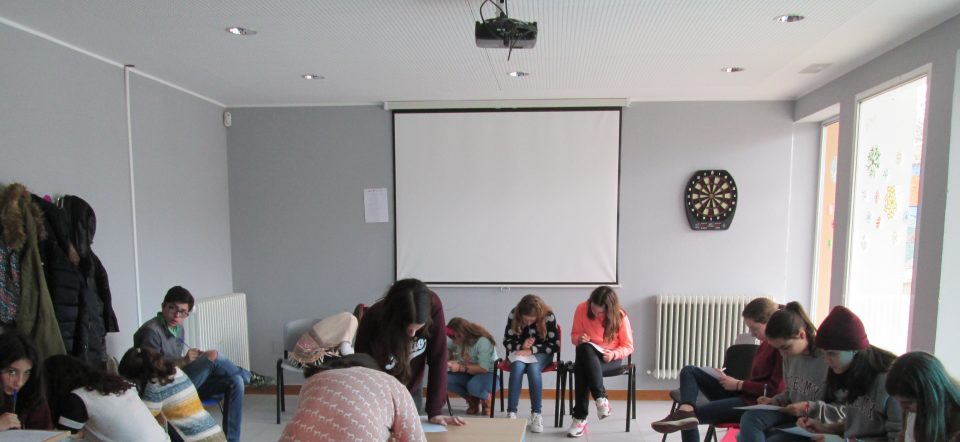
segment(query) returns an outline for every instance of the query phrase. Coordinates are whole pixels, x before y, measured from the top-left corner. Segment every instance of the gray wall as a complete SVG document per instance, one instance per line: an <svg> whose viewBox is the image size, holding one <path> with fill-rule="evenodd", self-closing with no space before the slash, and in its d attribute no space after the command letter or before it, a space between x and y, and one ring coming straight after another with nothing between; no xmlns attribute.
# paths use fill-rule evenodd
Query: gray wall
<svg viewBox="0 0 960 442"><path fill-rule="evenodd" d="M954 105L957 50L960 46L960 16L957 16L799 99L795 104L794 115L799 120L837 103L840 103L840 150L838 161L835 244L841 245L834 249L831 295L833 305L842 304L847 250L842 246L847 243L855 125L856 95L930 63L929 95L920 209L917 232L918 237L910 349L934 350L939 355L957 354L957 344L949 339L937 339L937 322L955 318L960 311L955 306L943 310L940 299L960 290L960 280L941 286L941 270L955 269L960 247L955 241L945 242L944 227L948 174L958 174L955 167L948 168L950 138ZM952 192L951 201L959 198L960 193ZM960 369L959 363L953 371Z"/></svg>
<svg viewBox="0 0 960 442"><path fill-rule="evenodd" d="M642 372L653 367L655 328L654 295L664 294L768 295L780 300L809 302L816 187L818 133L815 125L793 125L791 103L635 103L623 112L619 253L620 261L621 299L634 324L637 362ZM235 289L250 294L250 334L254 369L269 370L272 357L280 352L281 324L295 318L324 316L378 299L393 279L393 224L364 224L362 190L371 187L392 187L391 114L381 108L346 108L270 108L233 110L234 126L228 129L231 222ZM539 293L554 309L568 331L575 305L585 300L591 288L436 288L444 302L447 317L462 316L481 323L499 337L510 308L527 292ZM725 232L691 232L682 211L682 187L695 169L727 168L738 182L741 203L731 229ZM668 388L675 382L659 382L643 374L638 388ZM573 353L565 335L565 360ZM614 381L610 387L624 389L626 383Z"/></svg>
<svg viewBox="0 0 960 442"><path fill-rule="evenodd" d="M944 232L939 305L936 340L937 355L944 363L949 371L956 376L960 371L960 352L956 343L956 325L955 320L960 309L960 273L956 271L960 266L960 155L951 155L949 159L949 170ZM960 152L960 86L960 50L957 55L952 109L950 147L953 152Z"/></svg>
<svg viewBox="0 0 960 442"><path fill-rule="evenodd" d="M109 352L118 356L132 344L132 334L138 326L132 197L136 198L141 282L144 296L144 315L153 315L166 287L174 282L195 288L198 297L232 292L226 177L226 135L219 121L219 107L136 75L131 75L135 192L131 189L123 70L119 66L103 62L27 33L0 24L0 172L0 182L22 182L36 194L75 194L87 200L97 212L97 233L93 247L109 273L115 311L120 324L121 332L108 335ZM170 164L170 170L155 169Z"/></svg>

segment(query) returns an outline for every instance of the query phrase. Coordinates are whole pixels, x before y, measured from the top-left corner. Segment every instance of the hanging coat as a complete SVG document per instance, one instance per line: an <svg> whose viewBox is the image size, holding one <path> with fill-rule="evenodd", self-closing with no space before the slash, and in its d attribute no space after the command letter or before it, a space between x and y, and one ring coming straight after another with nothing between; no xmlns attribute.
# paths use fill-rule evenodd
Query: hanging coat
<svg viewBox="0 0 960 442"><path fill-rule="evenodd" d="M69 239L79 258L79 270L81 274L77 325L73 340L73 348L75 356L97 367L103 367L108 357L106 349L106 333L119 331L118 323L112 307L112 297L106 270L91 248L96 230L96 216L89 204L79 197L68 195L59 199L59 204L67 220L67 231Z"/></svg>
<svg viewBox="0 0 960 442"><path fill-rule="evenodd" d="M79 259L68 238L66 218L58 206L34 194L31 199L40 209L43 215L44 227L48 233L40 242L40 254L44 263L45 277L62 338L67 352L73 355L79 355L74 339L78 325L82 278L79 268Z"/></svg>
<svg viewBox="0 0 960 442"><path fill-rule="evenodd" d="M39 239L44 232L39 209L30 201L30 194L22 184L15 183L0 189L0 217L5 241L19 252L20 276L20 291L18 303L16 307L16 328L32 338L42 359L57 354L64 354L65 350L45 279L43 265L39 252ZM15 222L19 217L20 223Z"/></svg>

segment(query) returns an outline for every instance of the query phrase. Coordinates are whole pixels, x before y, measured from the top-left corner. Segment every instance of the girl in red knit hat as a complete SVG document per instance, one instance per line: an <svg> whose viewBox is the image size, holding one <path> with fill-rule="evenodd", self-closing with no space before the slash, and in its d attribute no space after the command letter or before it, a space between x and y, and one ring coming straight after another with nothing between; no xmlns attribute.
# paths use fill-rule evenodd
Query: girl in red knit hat
<svg viewBox="0 0 960 442"><path fill-rule="evenodd" d="M827 379L827 388L823 401L810 401L808 416L798 420L797 424L814 434L813 440L840 441L846 439L896 440L901 427L901 411L899 403L888 394L885 388L886 375L896 356L888 351L881 349L870 344L861 320L851 311L843 306L836 306L819 327L816 338L817 345L825 351L825 359L830 369Z"/></svg>

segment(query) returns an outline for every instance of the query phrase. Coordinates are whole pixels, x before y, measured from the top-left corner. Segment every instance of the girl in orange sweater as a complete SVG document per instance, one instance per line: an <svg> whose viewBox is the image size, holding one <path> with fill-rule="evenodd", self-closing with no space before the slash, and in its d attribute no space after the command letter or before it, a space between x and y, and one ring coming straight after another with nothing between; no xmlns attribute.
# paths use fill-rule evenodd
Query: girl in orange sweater
<svg viewBox="0 0 960 442"><path fill-rule="evenodd" d="M571 337L576 346L576 358L573 366L576 401L572 411L573 419L568 434L573 437L580 437L586 432L589 395L593 394L596 404L598 416L602 420L612 414L603 383L603 373L616 370L622 364L622 360L633 353L632 329L626 312L621 308L616 293L608 286L600 286L592 292L588 300L578 305L574 315Z"/></svg>

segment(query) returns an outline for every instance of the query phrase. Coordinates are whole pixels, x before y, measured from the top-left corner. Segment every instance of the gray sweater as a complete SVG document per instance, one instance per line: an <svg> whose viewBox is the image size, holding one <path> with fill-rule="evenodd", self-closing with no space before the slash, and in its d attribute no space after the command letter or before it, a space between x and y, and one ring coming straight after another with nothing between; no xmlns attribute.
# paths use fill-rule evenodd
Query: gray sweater
<svg viewBox="0 0 960 442"><path fill-rule="evenodd" d="M856 399L851 403L847 403L845 397L847 392L843 389L837 392L837 403L827 404L822 401L811 402L810 415L819 418L822 422L831 423L843 421L845 425L844 437L868 441L896 441L902 425L902 413L898 402L889 396L885 388L886 373L881 373L874 381L869 391Z"/></svg>
<svg viewBox="0 0 960 442"><path fill-rule="evenodd" d="M820 401L824 398L827 372L828 368L823 358L822 352L818 351L813 355L804 355L792 356L783 358L783 375L785 388L782 392L772 398L776 404L783 406L802 401Z"/></svg>

